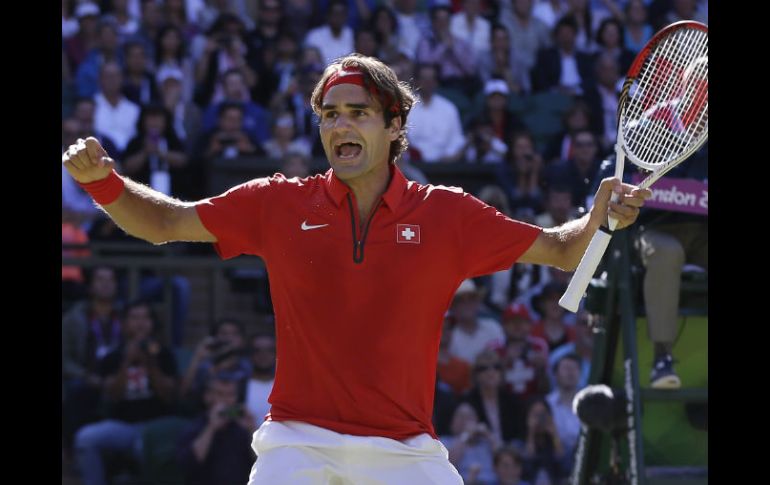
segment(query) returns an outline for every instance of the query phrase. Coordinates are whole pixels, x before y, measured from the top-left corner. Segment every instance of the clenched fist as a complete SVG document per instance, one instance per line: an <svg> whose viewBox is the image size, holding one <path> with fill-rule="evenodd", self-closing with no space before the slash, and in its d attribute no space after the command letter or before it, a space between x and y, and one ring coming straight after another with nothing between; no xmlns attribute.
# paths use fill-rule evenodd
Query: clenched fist
<svg viewBox="0 0 770 485"><path fill-rule="evenodd" d="M72 177L79 183L88 183L103 179L108 176L115 164L115 160L111 159L95 137L89 137L84 140L79 138L76 143L71 145L62 155L62 163Z"/></svg>

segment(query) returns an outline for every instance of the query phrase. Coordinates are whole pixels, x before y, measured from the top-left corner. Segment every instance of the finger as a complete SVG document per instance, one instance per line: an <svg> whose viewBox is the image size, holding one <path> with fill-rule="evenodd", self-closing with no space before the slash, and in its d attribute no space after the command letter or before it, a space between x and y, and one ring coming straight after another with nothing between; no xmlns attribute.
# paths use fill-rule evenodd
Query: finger
<svg viewBox="0 0 770 485"><path fill-rule="evenodd" d="M101 167L105 167L114 168L115 164L115 160L107 156L103 156L98 159L98 166Z"/></svg>
<svg viewBox="0 0 770 485"><path fill-rule="evenodd" d="M85 145L88 153L91 159L95 163L99 162L102 157L108 156L107 152L104 149L96 138L90 135L85 141Z"/></svg>
<svg viewBox="0 0 770 485"><path fill-rule="evenodd" d="M639 208L623 204L611 202L610 205L611 214L620 214L624 218L633 218L637 216L639 212Z"/></svg>
<svg viewBox="0 0 770 485"><path fill-rule="evenodd" d="M72 158L76 159L77 163L84 169L88 169L93 165L90 159L86 149L85 140L79 138L75 147L75 154Z"/></svg>
<svg viewBox="0 0 770 485"><path fill-rule="evenodd" d="M85 168L84 164L80 159L78 155L78 149L77 144L72 144L69 148L67 152L68 163L73 166L78 170L84 170Z"/></svg>
<svg viewBox="0 0 770 485"><path fill-rule="evenodd" d="M640 196L635 196L625 195L621 200L621 204L633 207L640 208L644 206L645 199Z"/></svg>

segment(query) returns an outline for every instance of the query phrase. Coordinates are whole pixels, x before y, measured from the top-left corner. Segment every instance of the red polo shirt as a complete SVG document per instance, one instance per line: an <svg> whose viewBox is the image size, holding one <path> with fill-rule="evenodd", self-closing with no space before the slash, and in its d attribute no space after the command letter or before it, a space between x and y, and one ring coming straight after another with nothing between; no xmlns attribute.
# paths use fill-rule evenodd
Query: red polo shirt
<svg viewBox="0 0 770 485"><path fill-rule="evenodd" d="M329 170L326 174L303 179L287 179L281 174L253 180L235 187L220 196L204 200L196 206L202 223L219 241L214 245L222 259L245 254L261 256L267 267L276 320L277 364L275 382L270 398L272 420L298 420L346 434L387 437L400 440L426 432L436 437L431 423L439 342L444 314L461 280L509 268L537 237L539 228L509 219L462 190L407 181L399 169L394 169L390 184L370 217L369 227L362 231L352 191Z"/></svg>

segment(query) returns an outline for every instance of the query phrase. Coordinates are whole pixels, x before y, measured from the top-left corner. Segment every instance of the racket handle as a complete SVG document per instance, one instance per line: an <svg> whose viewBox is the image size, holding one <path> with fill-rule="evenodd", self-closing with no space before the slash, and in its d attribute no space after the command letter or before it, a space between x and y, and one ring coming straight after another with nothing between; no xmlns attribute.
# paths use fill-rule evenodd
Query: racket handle
<svg viewBox="0 0 770 485"><path fill-rule="evenodd" d="M559 301L560 306L574 313L577 312L580 302L608 246L611 239L611 233L602 226L594 235L581 260L564 294Z"/></svg>

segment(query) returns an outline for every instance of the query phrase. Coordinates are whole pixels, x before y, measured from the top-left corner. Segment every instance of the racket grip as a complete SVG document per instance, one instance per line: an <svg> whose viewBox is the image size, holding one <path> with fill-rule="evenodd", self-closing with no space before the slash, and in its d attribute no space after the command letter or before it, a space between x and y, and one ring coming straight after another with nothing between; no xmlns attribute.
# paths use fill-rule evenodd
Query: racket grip
<svg viewBox="0 0 770 485"><path fill-rule="evenodd" d="M594 235L581 260L564 294L559 301L559 305L573 313L577 312L581 300L608 246L611 239L611 233L602 226Z"/></svg>

